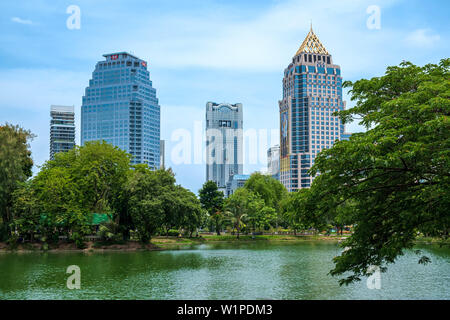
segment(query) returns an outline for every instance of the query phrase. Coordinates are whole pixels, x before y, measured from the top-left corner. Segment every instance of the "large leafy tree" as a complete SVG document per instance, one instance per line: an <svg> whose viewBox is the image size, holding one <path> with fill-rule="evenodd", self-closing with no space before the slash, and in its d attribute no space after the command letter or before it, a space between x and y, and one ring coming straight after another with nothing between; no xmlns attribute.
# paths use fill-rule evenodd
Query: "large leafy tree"
<svg viewBox="0 0 450 320"><path fill-rule="evenodd" d="M214 181L206 181L203 185L199 192L200 201L203 209L207 210L208 213L214 225L215 230L218 236L220 234L224 218L223 207L224 197L223 192L219 191L217 185Z"/></svg>
<svg viewBox="0 0 450 320"><path fill-rule="evenodd" d="M280 211L281 202L287 197L288 193L286 189L282 183L270 176L266 175L257 172L252 174L243 187L256 194L262 199L264 200L266 206L273 207L277 212L281 212Z"/></svg>
<svg viewBox="0 0 450 320"><path fill-rule="evenodd" d="M175 179L173 174L168 170L161 170L153 171L146 165L136 165L134 169L130 174L125 187L127 201L125 210L130 216L132 224L129 226L136 229L140 241L146 243L158 232L162 225L168 221L167 214L167 209L170 209L170 200L175 200L171 196Z"/></svg>
<svg viewBox="0 0 450 320"><path fill-rule="evenodd" d="M450 223L449 209L450 205L450 76L449 71L450 59L444 59L437 65L431 64L421 67L405 61L398 66L388 67L384 76L344 83L350 89L351 99L356 102L356 106L338 114L345 123L360 118L360 123L368 128L366 132L353 134L349 141L338 141L333 148L322 151L316 159L310 174L317 175L311 187L311 198L317 206L318 213L325 215L341 204L350 201L353 209L351 221L354 225L354 234L342 244L348 249L335 259L335 268L331 271L331 275L342 275L348 271L352 274L340 280L340 284L348 284L370 274L370 266L377 265L383 270L408 248L412 248L416 237L420 233L444 239L448 238ZM426 257L422 257L419 262L427 261Z"/></svg>
<svg viewBox="0 0 450 320"><path fill-rule="evenodd" d="M195 194L188 190L178 185L176 189L178 194L178 200L180 204L180 217L181 215L180 227L184 229L188 232L190 237L192 237L193 232L197 230L203 223L205 219L206 210L202 208L201 204L199 200Z"/></svg>
<svg viewBox="0 0 450 320"><path fill-rule="evenodd" d="M12 207L12 195L19 185L31 176L33 163L29 147L29 143L34 137L32 133L17 126L6 124L0 127L0 214L3 224L2 228L4 227L8 233L12 217L11 209Z"/></svg>
<svg viewBox="0 0 450 320"><path fill-rule="evenodd" d="M245 188L238 188L230 197L226 199L224 204L226 216L237 233L237 238L238 238L243 228L248 224L254 231L271 225L275 219L275 210L268 206L266 206L264 201L260 196Z"/></svg>
<svg viewBox="0 0 450 320"><path fill-rule="evenodd" d="M294 235L298 231L304 229L308 229L314 227L317 229L322 229L324 226L324 220L321 215L317 213L315 203L311 198L311 193L310 189L301 189L296 192L290 193L287 198L283 203L283 218L294 231Z"/></svg>
<svg viewBox="0 0 450 320"><path fill-rule="evenodd" d="M261 198L263 200L266 207L264 210L265 214L263 214L259 210L260 217L258 221L266 226L273 225L277 227L280 223L286 225L286 221L284 218L282 205L286 200L288 196L287 190L281 182L273 178L273 177L256 172L252 174L243 187ZM263 219L266 222L262 223Z"/></svg>
<svg viewBox="0 0 450 320"><path fill-rule="evenodd" d="M25 239L32 241L34 241L34 234L40 231L39 229L41 221L41 216L39 204L34 189L30 180L28 180L15 190L13 194L12 208L13 220L12 224L15 231Z"/></svg>
<svg viewBox="0 0 450 320"><path fill-rule="evenodd" d="M67 169L70 176L77 186L81 194L80 200L82 203L83 207L93 212L104 212L108 213L113 211L115 202L120 195L123 186L127 179L127 175L130 168L130 162L131 156L124 151L104 141L91 141L80 147L76 147L68 152L56 154L55 160L47 162L43 169L49 169L57 167Z"/></svg>

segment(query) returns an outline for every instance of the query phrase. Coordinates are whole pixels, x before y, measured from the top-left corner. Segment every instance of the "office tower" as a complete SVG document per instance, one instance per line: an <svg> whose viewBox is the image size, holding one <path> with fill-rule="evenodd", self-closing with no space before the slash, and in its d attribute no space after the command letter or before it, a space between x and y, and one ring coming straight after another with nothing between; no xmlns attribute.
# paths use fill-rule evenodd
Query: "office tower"
<svg viewBox="0 0 450 320"><path fill-rule="evenodd" d="M56 153L61 152L66 152L74 148L75 144L75 119L74 106L66 106L52 105L51 107L50 114L51 118L50 123L50 159L53 160Z"/></svg>
<svg viewBox="0 0 450 320"><path fill-rule="evenodd" d="M280 145L276 145L268 149L267 154L267 167L268 175L269 175L278 180L279 180L280 162Z"/></svg>
<svg viewBox="0 0 450 320"><path fill-rule="evenodd" d="M243 174L243 107L241 103L234 104L207 102L206 108L206 181L212 180L217 183L219 189L226 194L226 187L231 175Z"/></svg>
<svg viewBox="0 0 450 320"><path fill-rule="evenodd" d="M336 140L341 140L344 133L344 127L339 118L333 115L333 112L345 109L345 103L342 98L342 80L340 66L333 64L332 56L324 47L312 28L284 72L283 85L283 99L279 101L280 123L280 180L290 192L311 186L312 178L307 172L313 164L316 156L321 150L331 147Z"/></svg>
<svg viewBox="0 0 450 320"><path fill-rule="evenodd" d="M165 168L165 140L160 140L160 168Z"/></svg>
<svg viewBox="0 0 450 320"><path fill-rule="evenodd" d="M132 164L146 163L152 168L159 168L160 164L160 108L147 66L147 62L126 52L104 54L105 59L97 63L91 79L83 97L81 111L81 141L82 145L88 141L103 140L128 152L133 156Z"/></svg>

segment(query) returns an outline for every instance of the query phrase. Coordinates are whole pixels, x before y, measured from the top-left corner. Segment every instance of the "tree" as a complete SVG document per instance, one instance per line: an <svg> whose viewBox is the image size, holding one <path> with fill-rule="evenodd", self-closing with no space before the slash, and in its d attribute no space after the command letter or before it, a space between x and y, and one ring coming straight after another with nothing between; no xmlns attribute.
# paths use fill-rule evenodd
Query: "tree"
<svg viewBox="0 0 450 320"><path fill-rule="evenodd" d="M30 181L27 181L14 191L12 198L12 214L13 218L12 219L13 229L24 239L28 239L33 242L35 233L39 231L39 227L41 218L40 209Z"/></svg>
<svg viewBox="0 0 450 320"><path fill-rule="evenodd" d="M264 200L266 206L274 208L277 212L281 212L281 202L288 196L288 192L282 183L270 176L266 175L257 172L252 174L243 187L256 194L262 199Z"/></svg>
<svg viewBox="0 0 450 320"><path fill-rule="evenodd" d="M205 219L206 210L202 208L199 200L194 193L180 186L177 186L178 200L180 203L180 209L181 223L180 227L184 229L189 232L189 237L192 237L193 232L202 224Z"/></svg>
<svg viewBox="0 0 450 320"><path fill-rule="evenodd" d="M88 209L83 206L82 197L82 193L77 182L71 174L70 168L53 166L46 166L32 179L31 184L32 191L29 195L34 196L37 201L41 220L40 221L39 230L42 236L46 240L56 240L58 235L63 234L77 243L77 246L82 246L84 235L89 232L89 224L92 218Z"/></svg>
<svg viewBox="0 0 450 320"><path fill-rule="evenodd" d="M21 182L26 181L32 174L31 170L33 165L29 143L34 137L32 133L18 126L8 124L0 126L0 216L4 225L0 227L5 229L6 233L9 234L12 215L11 211L12 205L12 198L13 192L17 189Z"/></svg>
<svg viewBox="0 0 450 320"><path fill-rule="evenodd" d="M120 149L104 141L91 141L80 147L79 145L70 151L56 154L54 161L49 161L44 165L44 169L50 169L55 167L66 168L81 194L80 200L84 208L96 213L110 213L113 209L115 201L117 200L127 179L127 175L130 168L131 155Z"/></svg>
<svg viewBox="0 0 450 320"><path fill-rule="evenodd" d="M223 207L224 197L223 192L219 191L217 185L214 181L206 181L203 185L199 192L200 201L203 209L207 210L210 217L214 224L215 232L216 230L217 235L220 235L220 229L221 231L224 216L223 215Z"/></svg>
<svg viewBox="0 0 450 320"><path fill-rule="evenodd" d="M322 151L317 157L310 173L317 176L312 184L311 191L319 213L326 214L344 202L351 201L353 209L351 221L354 226L354 234L341 244L349 249L335 259L335 268L331 271L331 275L342 275L346 272L351 272L350 276L340 280L340 284L348 284L370 274L371 265L379 266L382 271L408 248L412 248L419 232L446 240L449 234L450 218L448 211L450 207L450 99L450 76L449 71L450 59L444 59L437 65L431 64L421 67L405 61L398 66L388 67L385 76L343 83L350 88L351 100L357 101L355 107L338 113L345 124L359 117L361 124L366 126L367 132L353 134L349 141L338 141L332 148ZM423 256L418 262L426 261Z"/></svg>
<svg viewBox="0 0 450 320"><path fill-rule="evenodd" d="M162 225L167 222L167 210L169 206L167 194L175 182L175 180L171 171L161 170L152 171L146 165L141 164L135 166L134 170L130 173L128 180L125 186L125 190L127 197L127 206L126 210L129 214L133 225L136 229L140 241L144 243L148 243L152 236L156 234Z"/></svg>
<svg viewBox="0 0 450 320"><path fill-rule="evenodd" d="M255 229L257 222L257 218L259 215L259 211L264 208L264 201L256 195L250 191L244 188L238 188L230 197L225 200L225 213L232 225L236 229L238 240L241 231L246 225L247 221L251 221Z"/></svg>

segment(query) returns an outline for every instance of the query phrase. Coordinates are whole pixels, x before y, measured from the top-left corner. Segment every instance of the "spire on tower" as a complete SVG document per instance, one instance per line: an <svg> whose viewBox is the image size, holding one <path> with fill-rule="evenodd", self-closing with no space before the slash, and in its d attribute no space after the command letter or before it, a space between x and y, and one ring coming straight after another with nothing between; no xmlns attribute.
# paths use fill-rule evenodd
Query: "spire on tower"
<svg viewBox="0 0 450 320"><path fill-rule="evenodd" d="M297 55L301 53L314 53L325 54L329 54L325 47L323 45L320 41L316 34L313 32L312 25L312 20L310 30L305 39L298 50L296 54Z"/></svg>

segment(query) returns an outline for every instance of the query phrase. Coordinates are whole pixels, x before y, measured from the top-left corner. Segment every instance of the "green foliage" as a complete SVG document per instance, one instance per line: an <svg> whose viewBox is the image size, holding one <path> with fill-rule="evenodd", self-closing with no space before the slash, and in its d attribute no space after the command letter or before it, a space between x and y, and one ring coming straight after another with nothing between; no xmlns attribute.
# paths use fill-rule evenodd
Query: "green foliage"
<svg viewBox="0 0 450 320"><path fill-rule="evenodd" d="M23 129L18 126L8 124L0 126L0 216L2 220L3 226L6 230L6 234L9 234L9 225L12 219L12 212L11 214L13 192L17 189L20 184L28 179L32 174L31 170L33 165L29 148L29 142L35 137L31 132Z"/></svg>
<svg viewBox="0 0 450 320"><path fill-rule="evenodd" d="M271 224L275 218L275 210L272 208L265 205L264 200L257 195L245 188L238 188L225 202L226 215L233 228L237 231L237 237L238 239L242 229L246 227L248 222L250 228L251 228L255 231Z"/></svg>
<svg viewBox="0 0 450 320"><path fill-rule="evenodd" d="M125 186L125 191L128 197L127 206L127 210L130 214L132 222L136 229L140 241L146 243L150 240L152 236L159 232L169 235L169 230L184 228L191 235L202 222L204 219L204 214L199 201L193 193L178 185L175 185L175 180L173 172L169 169L151 170L145 165L137 165L129 177L128 181Z"/></svg>
<svg viewBox="0 0 450 320"><path fill-rule="evenodd" d="M180 235L180 231L179 230L171 229L167 232L167 236L176 237L178 237Z"/></svg>
<svg viewBox="0 0 450 320"><path fill-rule="evenodd" d="M288 192L282 183L270 176L266 175L257 172L252 174L243 187L259 196L264 201L265 205L272 208L277 212L281 212L281 204L284 199L288 196Z"/></svg>
<svg viewBox="0 0 450 320"><path fill-rule="evenodd" d="M100 238L100 241L108 243L113 243L120 242L122 238L119 231L119 225L112 221L108 221L110 222L103 222L99 227L97 234Z"/></svg>
<svg viewBox="0 0 450 320"><path fill-rule="evenodd" d="M206 210L209 215L209 219L211 220L217 235L219 235L223 225L224 220L223 205L224 201L224 197L223 192L219 191L216 183L212 181L207 181L199 191L199 195L202 208Z"/></svg>
<svg viewBox="0 0 450 320"><path fill-rule="evenodd" d="M12 225L14 230L24 238L34 242L34 236L39 230L39 226L41 218L40 210L36 196L32 185L30 181L26 181L22 186L15 190L12 196L13 200L13 205L12 209L13 217Z"/></svg>
<svg viewBox="0 0 450 320"><path fill-rule="evenodd" d="M349 141L338 141L332 148L322 151L316 158L310 174L317 175L311 187L310 203L314 204L318 216L334 218L343 223L354 225L354 234L341 244L349 249L335 259L335 268L331 271L331 275L342 275L347 272L353 273L339 283L346 284L359 280L361 276L367 276L369 267L373 265L380 266L384 271L386 265L393 262L407 248L411 248L418 232L435 237L448 238L450 223L449 207L450 173L450 76L449 71L450 59L444 59L437 65L416 66L408 62L388 68L384 76L345 84L351 91L352 100L356 101L356 107L337 113L347 123L358 117L367 128L366 132L353 134Z"/></svg>
<svg viewBox="0 0 450 320"><path fill-rule="evenodd" d="M263 201L263 203L254 203L255 207L254 210L250 210L250 221L254 232L258 229L264 229L277 228L279 224L287 225L288 220L285 220L283 204L288 200L288 192L282 183L270 176L261 174L257 172L252 174L243 187Z"/></svg>
<svg viewBox="0 0 450 320"><path fill-rule="evenodd" d="M49 161L43 166L43 171L47 170L58 169L64 171L72 182L75 184L78 192L77 198L81 206L92 212L105 213L111 212L115 200L119 195L123 186L127 179L127 175L130 167L130 162L131 156L124 151L103 141L91 141L80 147L76 147L68 152L58 153L53 161Z"/></svg>

